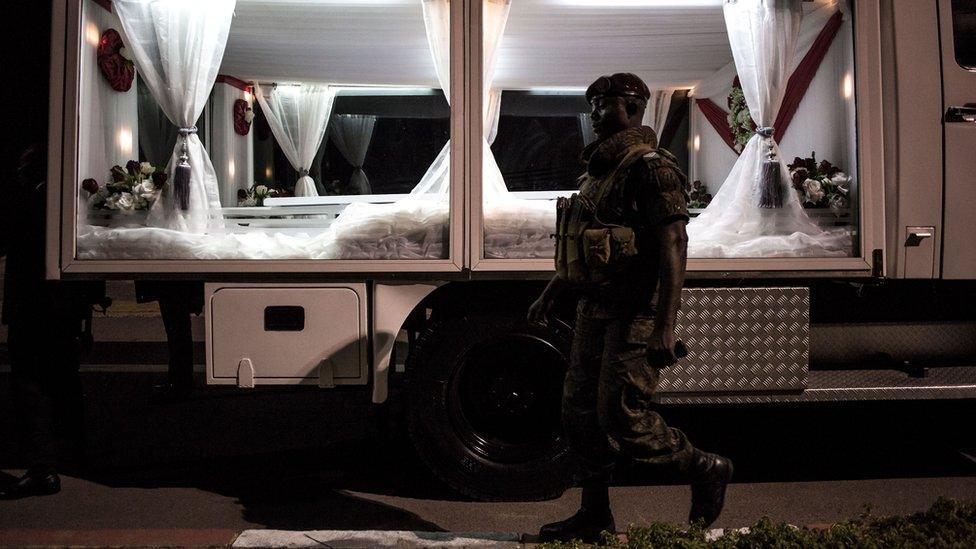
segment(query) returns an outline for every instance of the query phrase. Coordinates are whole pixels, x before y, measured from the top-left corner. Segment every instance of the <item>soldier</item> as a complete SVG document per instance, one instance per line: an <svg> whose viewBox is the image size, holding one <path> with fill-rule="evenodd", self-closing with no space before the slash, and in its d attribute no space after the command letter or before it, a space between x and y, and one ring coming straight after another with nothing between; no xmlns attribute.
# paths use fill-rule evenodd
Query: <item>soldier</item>
<svg viewBox="0 0 976 549"><path fill-rule="evenodd" d="M64 449L72 450L71 460L80 465L84 460L84 442L82 394L79 373L79 352L91 344L91 313L93 304L106 305L104 282L83 282L69 283L45 280L45 221L47 156L43 145L38 144L28 148L20 158L15 179L6 183L4 195L10 210L2 220L8 224L0 238L0 253L7 256L4 281L3 322L8 325L8 346L11 368L13 403L27 469L24 475L9 485L0 488L0 500L51 494L60 491L59 471L65 466Z"/></svg>
<svg viewBox="0 0 976 549"><path fill-rule="evenodd" d="M668 151L658 148L655 132L640 124L650 94L646 85L634 74L619 73L599 78L585 91L597 140L582 151L587 171L580 177L580 193L557 204L557 228L556 275L528 312L529 321L544 323L556 300L570 290L579 294L570 367L565 380L562 408L563 430L580 463L581 509L569 519L543 526L539 535L542 541L578 539L589 542L598 540L601 531L616 530L607 494L613 462L619 458L662 469L692 485L692 504L688 521L711 525L720 513L733 466L729 459L694 448L682 431L669 427L649 405L658 383L660 368L677 362L675 327L685 273L688 217L684 187L685 177Z"/></svg>

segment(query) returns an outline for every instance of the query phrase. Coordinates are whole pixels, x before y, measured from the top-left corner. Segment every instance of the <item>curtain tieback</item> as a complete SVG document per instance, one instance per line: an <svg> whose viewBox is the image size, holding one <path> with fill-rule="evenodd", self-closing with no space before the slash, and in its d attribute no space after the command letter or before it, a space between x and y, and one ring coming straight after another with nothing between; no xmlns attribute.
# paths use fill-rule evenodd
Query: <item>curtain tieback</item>
<svg viewBox="0 0 976 549"><path fill-rule="evenodd" d="M309 170L305 168L300 168L298 171L299 175L299 178L305 177L309 175Z"/></svg>
<svg viewBox="0 0 976 549"><path fill-rule="evenodd" d="M779 208L783 206L784 199L783 184L780 163L775 151L773 137L776 129L770 127L760 127L756 128L756 134L765 139L767 148L764 159L760 168L760 192L759 207L764 208Z"/></svg>
<svg viewBox="0 0 976 549"><path fill-rule="evenodd" d="M174 197L179 209L185 211L189 209L189 192L191 173L191 169L189 161L188 137L192 134L197 134L198 130L196 126L180 127L178 131L182 142L181 144L180 163L176 166L173 180L174 188Z"/></svg>

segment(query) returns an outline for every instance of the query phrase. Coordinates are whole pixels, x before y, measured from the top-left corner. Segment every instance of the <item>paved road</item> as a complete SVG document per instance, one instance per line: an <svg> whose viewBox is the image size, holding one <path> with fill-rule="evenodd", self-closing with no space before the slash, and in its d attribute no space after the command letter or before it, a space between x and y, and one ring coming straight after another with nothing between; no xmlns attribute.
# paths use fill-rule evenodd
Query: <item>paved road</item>
<svg viewBox="0 0 976 549"><path fill-rule="evenodd" d="M240 530L255 528L294 530L361 529L533 532L539 524L571 513L579 493L573 489L557 500L534 503L482 503L465 501L439 485L422 469L402 439L383 433L370 418L367 394L357 390L322 391L314 388L278 388L241 392L235 389L207 389L188 401L177 403L154 402L149 389L163 374L116 366L85 371L88 471L67 475L61 495L18 502L0 502L0 545L34 542L227 544ZM703 448L724 452L737 460L738 474L719 526L745 526L765 515L799 524L829 523L857 513L868 502L880 513L905 513L926 508L939 496L976 498L976 436L972 431L976 402L918 403L907 402L784 406L769 408L672 408L665 413ZM688 488L663 484L636 471L627 471L612 492L619 525L652 520L681 521L687 513ZM12 439L8 375L0 372L0 467L15 474L19 465Z"/></svg>

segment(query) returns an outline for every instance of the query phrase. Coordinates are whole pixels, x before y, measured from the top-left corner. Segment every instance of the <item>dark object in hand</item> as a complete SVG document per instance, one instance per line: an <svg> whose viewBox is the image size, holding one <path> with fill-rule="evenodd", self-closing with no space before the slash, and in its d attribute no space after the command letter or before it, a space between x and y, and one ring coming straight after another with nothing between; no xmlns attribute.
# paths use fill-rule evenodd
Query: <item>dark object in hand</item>
<svg viewBox="0 0 976 549"><path fill-rule="evenodd" d="M670 366L676 363L671 354L666 348L661 350L647 351L646 359L648 366L659 368ZM675 343L674 356L679 359L688 356L688 350L685 344L680 340Z"/></svg>

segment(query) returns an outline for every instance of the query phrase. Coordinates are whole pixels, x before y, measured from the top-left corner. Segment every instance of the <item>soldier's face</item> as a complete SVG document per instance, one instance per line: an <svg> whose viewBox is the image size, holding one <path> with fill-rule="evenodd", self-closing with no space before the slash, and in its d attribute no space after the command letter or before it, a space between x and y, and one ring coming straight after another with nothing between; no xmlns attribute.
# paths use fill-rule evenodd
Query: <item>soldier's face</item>
<svg viewBox="0 0 976 549"><path fill-rule="evenodd" d="M611 97L597 96L591 102L591 110L590 117L592 126L595 133L600 139L608 137L631 126L632 120L627 111L626 102L622 97Z"/></svg>

